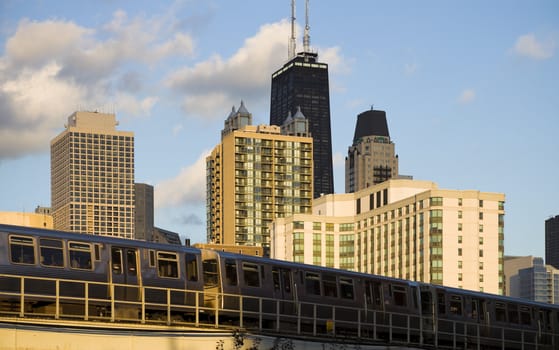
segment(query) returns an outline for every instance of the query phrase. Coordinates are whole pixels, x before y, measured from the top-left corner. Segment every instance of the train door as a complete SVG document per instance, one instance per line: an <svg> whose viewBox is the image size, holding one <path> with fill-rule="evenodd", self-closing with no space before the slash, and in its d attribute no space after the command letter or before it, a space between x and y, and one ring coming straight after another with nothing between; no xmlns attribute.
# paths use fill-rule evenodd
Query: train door
<svg viewBox="0 0 559 350"><path fill-rule="evenodd" d="M375 320L374 316L376 312L380 312L384 311L384 305L381 284L379 281L365 280L365 297L366 319L367 322L374 322Z"/></svg>
<svg viewBox="0 0 559 350"><path fill-rule="evenodd" d="M292 273L290 269L275 267L273 267L272 270L274 290L274 296L276 300L279 300L279 310L280 314L294 314L296 309L295 305L294 296Z"/></svg>
<svg viewBox="0 0 559 350"><path fill-rule="evenodd" d="M220 306L221 302L220 294L221 292L221 287L218 257L217 253L215 251L207 250L202 250L202 271L203 277L204 299L204 307L209 308L210 311Z"/></svg>
<svg viewBox="0 0 559 350"><path fill-rule="evenodd" d="M139 291L140 281L138 263L138 252L136 248L112 246L111 251L110 270L111 278L110 280L114 286L114 292L115 300L138 301L140 297L140 289Z"/></svg>
<svg viewBox="0 0 559 350"><path fill-rule="evenodd" d="M436 332L437 318L437 313L435 307L435 301L436 299L432 289L428 286L420 286L420 297L421 301L420 305L421 309L422 324L423 336L423 341L427 343L432 343L434 340Z"/></svg>

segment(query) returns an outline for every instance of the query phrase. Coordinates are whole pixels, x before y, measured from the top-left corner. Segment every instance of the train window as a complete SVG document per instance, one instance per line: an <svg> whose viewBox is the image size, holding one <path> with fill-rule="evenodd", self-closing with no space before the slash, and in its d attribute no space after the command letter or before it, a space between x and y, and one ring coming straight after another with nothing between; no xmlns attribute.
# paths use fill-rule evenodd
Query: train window
<svg viewBox="0 0 559 350"><path fill-rule="evenodd" d="M445 294L442 292L438 292L440 293L437 293L438 314L442 315L446 314L446 307Z"/></svg>
<svg viewBox="0 0 559 350"><path fill-rule="evenodd" d="M519 322L517 305L513 304L509 304L507 305L508 315L508 321L511 323L517 323Z"/></svg>
<svg viewBox="0 0 559 350"><path fill-rule="evenodd" d="M153 250L149 250L149 266L151 267L155 267L155 251Z"/></svg>
<svg viewBox="0 0 559 350"><path fill-rule="evenodd" d="M35 257L34 242L33 238L28 237L14 236L10 236L11 261L18 264L35 264Z"/></svg>
<svg viewBox="0 0 559 350"><path fill-rule="evenodd" d="M320 275L316 273L305 272L305 283L306 293L309 294L320 295Z"/></svg>
<svg viewBox="0 0 559 350"><path fill-rule="evenodd" d="M380 306L381 304L381 285L379 282L367 281L365 286L366 290L365 292L366 294L366 302L370 304L372 304L376 306Z"/></svg>
<svg viewBox="0 0 559 350"><path fill-rule="evenodd" d="M407 306L407 292L405 287L403 286L394 285L393 288L393 300L395 305L400 306Z"/></svg>
<svg viewBox="0 0 559 350"><path fill-rule="evenodd" d="M531 323L531 315L530 308L525 306L520 306L520 310L519 308L520 314L520 320L521 324L526 325L530 325Z"/></svg>
<svg viewBox="0 0 559 350"><path fill-rule="evenodd" d="M259 265L245 262L243 262L242 265L243 272L243 276L245 283L247 286L256 287L260 287L260 276L259 271L260 267Z"/></svg>
<svg viewBox="0 0 559 350"><path fill-rule="evenodd" d="M113 247L111 250L111 255L112 273L118 275L122 274L122 249Z"/></svg>
<svg viewBox="0 0 559 350"><path fill-rule="evenodd" d="M452 295L450 296L449 307L449 311L451 314L462 315L462 297L457 295Z"/></svg>
<svg viewBox="0 0 559 350"><path fill-rule="evenodd" d="M128 275L136 275L137 273L136 251L131 249L126 250L127 264L127 269Z"/></svg>
<svg viewBox="0 0 559 350"><path fill-rule="evenodd" d="M178 278L178 261L176 253L157 252L157 257L158 273L159 277L170 278Z"/></svg>
<svg viewBox="0 0 559 350"><path fill-rule="evenodd" d="M69 255L70 267L74 269L90 270L92 269L91 254L91 245L87 243L69 242Z"/></svg>
<svg viewBox="0 0 559 350"><path fill-rule="evenodd" d="M214 287L218 285L218 272L217 261L218 260L214 259L203 260L203 269L204 285L207 289L208 288Z"/></svg>
<svg viewBox="0 0 559 350"><path fill-rule="evenodd" d="M353 299L354 297L353 280L349 278L340 278L340 293L342 298L347 299Z"/></svg>
<svg viewBox="0 0 559 350"><path fill-rule="evenodd" d="M232 259L226 259L225 262L225 274L226 280L228 285L235 286L238 284L237 280L236 261Z"/></svg>
<svg viewBox="0 0 559 350"><path fill-rule="evenodd" d="M284 290L286 293L290 293L291 291L291 271L282 269L281 271L284 289Z"/></svg>
<svg viewBox="0 0 559 350"><path fill-rule="evenodd" d="M186 266L187 280L193 282L198 281L198 277L197 256L194 254L186 253L185 256Z"/></svg>
<svg viewBox="0 0 559 350"><path fill-rule="evenodd" d="M101 260L101 256L100 249L101 251L101 246L100 244L96 244L95 243L94 248L95 261L99 261Z"/></svg>
<svg viewBox="0 0 559 350"><path fill-rule="evenodd" d="M506 304L497 302L496 304L495 302L495 315L496 321L506 322L506 312L505 305Z"/></svg>
<svg viewBox="0 0 559 350"><path fill-rule="evenodd" d="M280 289L280 280L279 271L275 266L272 270L273 283L274 287L274 291L279 291Z"/></svg>
<svg viewBox="0 0 559 350"><path fill-rule="evenodd" d="M322 279L322 284L324 296L337 298L337 289L336 276L334 275L323 274Z"/></svg>
<svg viewBox="0 0 559 350"><path fill-rule="evenodd" d="M49 267L64 267L63 250L63 243L61 240L45 239L40 239L39 243L40 249L41 265Z"/></svg>

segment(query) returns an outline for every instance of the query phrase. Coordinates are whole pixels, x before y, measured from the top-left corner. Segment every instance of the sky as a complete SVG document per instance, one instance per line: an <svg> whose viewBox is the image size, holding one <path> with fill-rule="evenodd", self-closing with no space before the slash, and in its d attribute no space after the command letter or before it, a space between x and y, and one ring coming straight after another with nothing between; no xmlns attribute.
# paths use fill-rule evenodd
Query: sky
<svg viewBox="0 0 559 350"><path fill-rule="evenodd" d="M194 243L206 241L205 192L205 156L219 143L225 117L243 100L255 124L268 124L271 74L287 61L291 8L290 0L184 0L180 1L104 0L91 1L0 0L0 211L32 212L38 205L50 207L50 140L63 131L69 115L78 109L115 113L121 130L135 133L135 181L155 186L155 226L181 233ZM559 214L559 1L553 0L434 1L392 0L310 1L310 46L329 67L335 193L344 193L344 160L353 137L357 114L372 108L386 111L391 140L396 144L400 173L437 183L439 188L505 193L505 255L545 256L545 219ZM305 6L302 0L296 6L298 49L302 48Z"/></svg>

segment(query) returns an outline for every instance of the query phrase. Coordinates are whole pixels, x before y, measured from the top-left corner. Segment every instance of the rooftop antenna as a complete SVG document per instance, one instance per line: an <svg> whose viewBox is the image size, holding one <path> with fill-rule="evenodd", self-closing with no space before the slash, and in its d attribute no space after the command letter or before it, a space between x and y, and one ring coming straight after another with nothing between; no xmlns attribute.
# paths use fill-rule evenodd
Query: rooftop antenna
<svg viewBox="0 0 559 350"><path fill-rule="evenodd" d="M288 59L290 59L294 57L296 53L296 49L295 28L295 0L291 0L291 36L289 41L288 50Z"/></svg>
<svg viewBox="0 0 559 350"><path fill-rule="evenodd" d="M305 25L303 43L305 52L310 52L310 35L309 30L310 32L309 19L309 0L306 0L305 19Z"/></svg>

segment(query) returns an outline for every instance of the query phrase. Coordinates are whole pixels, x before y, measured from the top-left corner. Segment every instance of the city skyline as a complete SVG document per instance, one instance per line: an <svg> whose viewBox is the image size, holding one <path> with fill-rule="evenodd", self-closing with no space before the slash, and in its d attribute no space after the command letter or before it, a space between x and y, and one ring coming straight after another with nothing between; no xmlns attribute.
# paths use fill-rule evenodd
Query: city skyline
<svg viewBox="0 0 559 350"><path fill-rule="evenodd" d="M153 3L149 2L74 2L8 1L0 3L0 192L0 211L33 211L37 205L50 206L50 170L49 141L63 130L67 117L77 110L98 110L117 113L118 130L134 131L136 138L135 181L155 185L155 226L179 232L193 242L205 242L205 157L219 140L222 124L233 104L238 108L241 98L252 113L255 125L268 123L271 74L287 61L290 1L272 1L263 9L256 0L236 3L226 1ZM329 64L335 193L344 193L344 159L352 140L357 115L371 107L386 111L389 129L399 157L400 173L435 182L445 188L505 193L505 254L544 256L544 220L559 213L556 153L559 149L558 84L559 4L552 1L531 2L521 1L510 7L507 2L455 4L434 1L418 4L407 0L400 3L355 1L352 7L339 7L335 1L310 1L311 47L318 52L319 61ZM302 48L304 6L300 0L297 9L297 48Z"/></svg>

